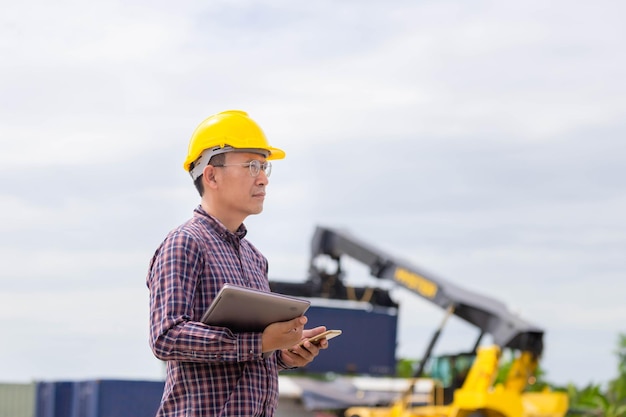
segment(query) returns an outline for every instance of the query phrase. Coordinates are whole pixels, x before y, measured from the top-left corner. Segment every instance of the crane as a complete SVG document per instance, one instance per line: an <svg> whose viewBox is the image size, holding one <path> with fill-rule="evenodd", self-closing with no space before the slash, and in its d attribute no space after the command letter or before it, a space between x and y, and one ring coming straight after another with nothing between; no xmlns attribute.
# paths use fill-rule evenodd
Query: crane
<svg viewBox="0 0 626 417"><path fill-rule="evenodd" d="M530 392L526 389L535 380L535 374L543 349L543 329L511 312L505 304L495 299L464 288L393 256L371 245L347 231L318 225L311 241L311 254L308 280L301 284L288 284L273 287L295 295L339 299L359 298L369 300L372 304L396 305L383 288L352 287L345 285L343 278L342 259L349 257L364 264L373 277L395 283L444 310L445 314L440 326L434 333L406 392L392 404L375 407L352 406L344 413L347 417L563 417L567 411L568 401L566 393L549 391ZM437 358L431 356L448 318L453 315L476 327L480 333L471 351ZM439 387L442 394L429 396L430 400L415 401L415 388L429 362L432 376L439 378L433 387ZM494 384L504 348L516 353L504 382ZM329 271L326 264L321 267L320 257L328 258L335 267ZM480 345L484 335L489 335L493 342L489 345ZM462 370L458 364L465 364Z"/></svg>

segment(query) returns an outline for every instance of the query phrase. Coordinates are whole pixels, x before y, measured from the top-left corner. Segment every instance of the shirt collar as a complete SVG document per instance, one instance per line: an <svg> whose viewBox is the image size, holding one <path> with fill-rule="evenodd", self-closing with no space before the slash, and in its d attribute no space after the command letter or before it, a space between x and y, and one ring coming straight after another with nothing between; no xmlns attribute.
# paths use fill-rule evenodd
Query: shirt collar
<svg viewBox="0 0 626 417"><path fill-rule="evenodd" d="M231 239L238 242L238 241L243 239L247 235L247 230L246 226L242 223L234 233L227 229L218 219L211 215L206 212L201 205L198 205L194 211L194 216L204 218L209 224L209 226L223 238L226 239Z"/></svg>

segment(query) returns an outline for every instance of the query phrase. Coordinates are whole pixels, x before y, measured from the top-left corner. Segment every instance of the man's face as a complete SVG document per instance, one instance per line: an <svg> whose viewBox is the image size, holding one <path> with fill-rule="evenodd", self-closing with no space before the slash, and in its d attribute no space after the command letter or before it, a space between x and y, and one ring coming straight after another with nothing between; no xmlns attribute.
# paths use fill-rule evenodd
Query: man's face
<svg viewBox="0 0 626 417"><path fill-rule="evenodd" d="M257 176L252 177L249 166L237 164L246 164L253 160L257 160L262 163L265 162L265 157L259 154L251 153L230 152L225 154L225 167L220 167L217 174L220 179L220 183L218 192L220 205L222 209L230 212L230 214L239 215L246 217L252 214L259 214L263 209L263 205L265 197L265 189L268 183L268 179L265 173L261 170Z"/></svg>

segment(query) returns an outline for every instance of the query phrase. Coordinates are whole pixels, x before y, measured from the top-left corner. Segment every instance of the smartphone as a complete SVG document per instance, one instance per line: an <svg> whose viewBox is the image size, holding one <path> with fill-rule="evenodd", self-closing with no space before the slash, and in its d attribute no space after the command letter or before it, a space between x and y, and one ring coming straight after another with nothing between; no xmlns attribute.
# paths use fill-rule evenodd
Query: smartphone
<svg viewBox="0 0 626 417"><path fill-rule="evenodd" d="M329 340L333 338L342 334L341 330L332 329L334 330L328 330L310 338L306 339L301 342L300 341L300 345L303 345L305 341L308 341L314 344L316 344L321 340L325 338L325 339Z"/></svg>

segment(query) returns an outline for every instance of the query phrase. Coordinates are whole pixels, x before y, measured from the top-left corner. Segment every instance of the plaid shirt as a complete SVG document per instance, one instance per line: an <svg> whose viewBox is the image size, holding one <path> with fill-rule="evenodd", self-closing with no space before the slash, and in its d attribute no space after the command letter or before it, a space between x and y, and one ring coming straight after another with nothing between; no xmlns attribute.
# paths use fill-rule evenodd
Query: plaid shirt
<svg viewBox="0 0 626 417"><path fill-rule="evenodd" d="M169 233L152 258L146 282L150 291L150 345L156 357L167 362L167 373L164 391L157 417L209 417L274 416L278 398L278 370L287 366L280 360L280 353L274 353L265 358L261 351L261 332L234 333L226 328L206 325L198 321L221 287L226 282L269 291L267 259L245 238L246 230L244 224L233 234L199 206L190 220Z"/></svg>

